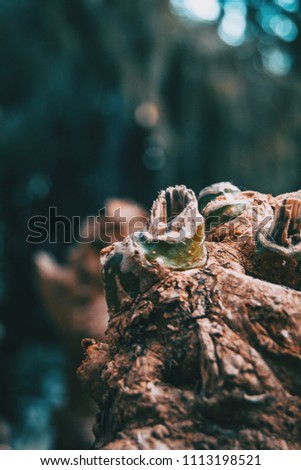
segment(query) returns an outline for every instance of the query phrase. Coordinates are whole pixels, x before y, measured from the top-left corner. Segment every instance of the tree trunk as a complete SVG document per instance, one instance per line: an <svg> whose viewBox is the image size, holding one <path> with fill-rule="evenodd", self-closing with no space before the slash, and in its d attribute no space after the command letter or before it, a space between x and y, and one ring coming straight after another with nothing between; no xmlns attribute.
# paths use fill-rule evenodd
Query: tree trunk
<svg viewBox="0 0 301 470"><path fill-rule="evenodd" d="M142 236L138 234L103 250L101 259L110 317L106 344L84 339L85 359L78 372L100 408L95 428L95 449L301 449L301 355L300 206L301 192L274 197L253 192L225 192L208 203L202 211L204 218L198 213L196 198L184 187L175 187L162 192L153 207L149 232ZM186 249L186 263L197 262L190 240L196 241L202 249L197 269L185 269L182 254ZM186 228L182 240L173 239L179 219ZM194 233L185 226L193 208L196 224ZM155 220L158 215L164 226L154 235ZM208 227L211 217L219 217L218 222ZM206 239L204 243L201 231L206 225ZM202 191L198 206L201 211ZM170 243L165 245L167 235Z"/></svg>

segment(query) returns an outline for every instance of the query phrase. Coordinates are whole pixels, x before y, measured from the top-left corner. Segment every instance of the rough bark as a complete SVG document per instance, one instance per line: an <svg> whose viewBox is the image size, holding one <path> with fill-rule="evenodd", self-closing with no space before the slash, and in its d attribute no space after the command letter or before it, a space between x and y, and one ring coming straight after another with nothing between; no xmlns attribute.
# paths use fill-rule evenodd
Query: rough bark
<svg viewBox="0 0 301 470"><path fill-rule="evenodd" d="M85 359L79 370L80 376L99 406L95 431L95 449L301 449L301 310L300 257L295 255L300 239L292 246L287 243L288 252L284 254L277 241L269 241L268 246L260 240L259 233L267 239L274 230L276 213L275 206L287 200L286 194L277 198L253 192L240 192L230 196L222 195L209 202L203 211L206 223L213 214L223 214L224 221L207 230L207 263L203 268L180 271L169 269L159 259L150 261L145 257L137 238L131 237L102 251L101 258L110 317L106 344L91 340L84 340ZM298 225L299 213L290 225L284 223L283 230ZM301 192L289 195L295 200L300 199ZM228 211L235 215L230 221Z"/></svg>

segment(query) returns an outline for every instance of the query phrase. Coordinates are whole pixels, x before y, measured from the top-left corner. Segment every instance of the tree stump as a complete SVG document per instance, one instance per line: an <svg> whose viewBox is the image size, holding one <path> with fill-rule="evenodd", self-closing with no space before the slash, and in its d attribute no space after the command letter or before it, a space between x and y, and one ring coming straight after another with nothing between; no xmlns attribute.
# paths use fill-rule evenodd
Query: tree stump
<svg viewBox="0 0 301 470"><path fill-rule="evenodd" d="M275 197L251 191L242 191L226 182L201 190L198 200L192 191L180 186L162 191L153 206L148 231L137 233L101 251L101 262L109 314L106 344L90 339L84 340L85 358L77 373L99 406L95 430L95 449L301 449L301 246L300 242L301 191Z"/></svg>

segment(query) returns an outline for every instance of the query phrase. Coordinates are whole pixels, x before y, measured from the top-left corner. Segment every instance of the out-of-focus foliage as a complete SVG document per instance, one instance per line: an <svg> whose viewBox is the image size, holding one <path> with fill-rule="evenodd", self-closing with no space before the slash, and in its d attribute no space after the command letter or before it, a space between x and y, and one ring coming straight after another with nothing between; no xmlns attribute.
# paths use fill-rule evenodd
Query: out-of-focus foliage
<svg viewBox="0 0 301 470"><path fill-rule="evenodd" d="M279 76L283 76L290 72L293 66L300 67L298 49L300 45L299 31L300 27L300 5L299 0L276 0L272 1L260 0L170 0L171 11L182 19L187 26L194 26L198 23L217 23L218 36L227 44L237 47L243 44L256 41L258 45L258 52L261 57L262 65L265 70Z"/></svg>
<svg viewBox="0 0 301 470"><path fill-rule="evenodd" d="M56 206L59 214L70 217L75 215L83 217L97 212L108 196L131 197L149 206L158 190L171 184L184 183L196 191L216 181L231 180L239 186L277 193L297 189L300 185L301 118L300 9L298 0L252 1L232 0L66 0L0 0L0 299L3 312L0 325L0 360L7 365L1 371L0 412L13 426L13 445L23 447L35 445L25 439L28 428L41 439L35 446L55 446L50 415L64 398L64 381L60 378L64 361L57 348L58 340L52 324L41 307L36 293L32 264L33 253L41 248L54 252L64 262L66 248L62 232L59 228L57 244L32 245L26 242L28 218L39 214L47 218L50 206ZM59 396L56 402L43 388L49 376L54 377L53 382ZM20 372L23 366L30 369L31 357L38 357L29 373L30 384ZM49 427L38 430L43 416ZM54 355L55 372L50 361Z"/></svg>

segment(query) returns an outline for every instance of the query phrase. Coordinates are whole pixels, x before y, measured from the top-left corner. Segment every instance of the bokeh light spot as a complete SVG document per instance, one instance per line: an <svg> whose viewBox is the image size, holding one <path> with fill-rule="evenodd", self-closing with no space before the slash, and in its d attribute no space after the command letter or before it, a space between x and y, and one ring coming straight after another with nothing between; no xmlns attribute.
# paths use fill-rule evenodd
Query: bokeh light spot
<svg viewBox="0 0 301 470"><path fill-rule="evenodd" d="M155 103L151 102L143 102L136 108L135 113L135 117L136 121L141 127L150 128L154 127L158 122L159 120L159 111L158 107Z"/></svg>
<svg viewBox="0 0 301 470"><path fill-rule="evenodd" d="M229 11L225 11L225 14L219 26L218 31L220 37L223 41L232 46L238 46L242 44L245 38L246 24L246 19L244 14L240 10L232 9L227 10Z"/></svg>
<svg viewBox="0 0 301 470"><path fill-rule="evenodd" d="M47 196L51 187L51 181L49 177L46 173L41 172L33 175L29 181L27 187L28 190L33 199L42 199Z"/></svg>
<svg viewBox="0 0 301 470"><path fill-rule="evenodd" d="M145 150L145 151L143 155L143 162L145 167L149 170L153 171L157 171L163 168L165 164L166 160L166 156L164 150L159 147L150 147Z"/></svg>
<svg viewBox="0 0 301 470"><path fill-rule="evenodd" d="M266 70L274 74L274 75L283 76L287 75L290 71L292 67L293 63L292 57L289 54L277 47L272 48L262 51L262 58L263 64Z"/></svg>
<svg viewBox="0 0 301 470"><path fill-rule="evenodd" d="M171 6L172 12L191 21L195 21L212 22L216 21L219 17L221 10L218 0L171 0Z"/></svg>
<svg viewBox="0 0 301 470"><path fill-rule="evenodd" d="M275 3L288 12L294 12L298 11L299 7L299 0L274 0Z"/></svg>
<svg viewBox="0 0 301 470"><path fill-rule="evenodd" d="M289 42L293 41L297 37L298 31L297 27L293 21L289 18L284 15L275 15L271 18L270 23L270 25L272 32L283 40Z"/></svg>

